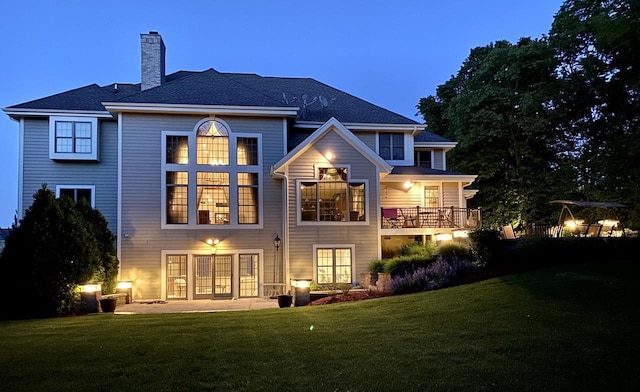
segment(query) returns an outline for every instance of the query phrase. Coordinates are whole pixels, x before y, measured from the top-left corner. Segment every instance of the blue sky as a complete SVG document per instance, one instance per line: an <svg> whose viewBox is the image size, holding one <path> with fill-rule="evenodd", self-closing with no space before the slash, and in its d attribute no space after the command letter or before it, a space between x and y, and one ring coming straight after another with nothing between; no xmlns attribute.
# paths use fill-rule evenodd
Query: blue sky
<svg viewBox="0 0 640 392"><path fill-rule="evenodd" d="M548 33L555 14L562 4L561 0L522 1L518 0L426 0L362 1L358 0L184 1L41 1L23 0L3 3L0 7L0 36L3 40L0 59L0 108L44 97L90 84L136 83L140 81L140 34L156 30L162 35L167 47L166 73L182 70L199 71L212 68L222 72L243 72L271 76L310 77L420 122L422 118L416 116L418 99L435 93L435 89L456 73L472 48L504 39L514 43L521 37L537 38ZM17 208L18 168L18 124L0 111L0 227L9 227Z"/></svg>

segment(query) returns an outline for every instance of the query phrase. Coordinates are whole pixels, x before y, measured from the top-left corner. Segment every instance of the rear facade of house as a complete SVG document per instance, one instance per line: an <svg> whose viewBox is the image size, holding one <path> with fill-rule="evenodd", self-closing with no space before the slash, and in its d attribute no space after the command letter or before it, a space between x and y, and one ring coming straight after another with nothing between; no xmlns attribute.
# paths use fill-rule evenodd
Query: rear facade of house
<svg viewBox="0 0 640 392"><path fill-rule="evenodd" d="M131 282L135 300L183 300L264 296L288 290L292 279L308 279L320 284L355 283L371 261L393 253L405 242L425 242L461 234L480 223L480 211L466 207L475 192L467 188L476 176L447 171L446 154L456 143L427 132L424 125L309 78L264 77L253 74L222 73L215 70L165 72L165 45L159 33L141 34L141 84L88 85L3 109L20 126L19 211L24 212L43 183L58 195L87 200L104 215L116 236L121 280Z"/></svg>

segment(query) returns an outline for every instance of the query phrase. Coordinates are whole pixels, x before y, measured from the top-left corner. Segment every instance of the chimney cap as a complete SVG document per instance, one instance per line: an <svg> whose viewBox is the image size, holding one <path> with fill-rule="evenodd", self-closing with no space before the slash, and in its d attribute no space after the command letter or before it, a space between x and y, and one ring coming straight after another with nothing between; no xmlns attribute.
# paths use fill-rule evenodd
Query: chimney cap
<svg viewBox="0 0 640 392"><path fill-rule="evenodd" d="M158 35L158 32L156 31L149 31L149 34L154 35Z"/></svg>

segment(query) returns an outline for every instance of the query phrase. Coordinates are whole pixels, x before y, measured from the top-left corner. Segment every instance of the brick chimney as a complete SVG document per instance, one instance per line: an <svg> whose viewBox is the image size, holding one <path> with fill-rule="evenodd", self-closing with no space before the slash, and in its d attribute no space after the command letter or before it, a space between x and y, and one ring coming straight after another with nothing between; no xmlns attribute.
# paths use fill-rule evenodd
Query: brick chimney
<svg viewBox="0 0 640 392"><path fill-rule="evenodd" d="M147 34L141 34L141 89L142 91L159 86L165 82L165 55L166 49L161 36L156 31L151 31Z"/></svg>

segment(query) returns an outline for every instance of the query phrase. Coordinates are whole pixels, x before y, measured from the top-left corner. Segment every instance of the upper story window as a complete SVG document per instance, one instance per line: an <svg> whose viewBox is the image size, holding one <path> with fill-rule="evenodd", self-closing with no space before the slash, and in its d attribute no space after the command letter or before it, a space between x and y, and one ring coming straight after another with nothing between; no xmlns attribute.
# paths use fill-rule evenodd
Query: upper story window
<svg viewBox="0 0 640 392"><path fill-rule="evenodd" d="M50 116L49 133L49 155L50 159L63 160L98 160L98 142L97 119L88 117L60 117Z"/></svg>
<svg viewBox="0 0 640 392"><path fill-rule="evenodd" d="M420 151L416 150L414 154L414 166L419 167L428 168L432 168L431 161L432 163L431 156L432 155L431 151Z"/></svg>
<svg viewBox="0 0 640 392"><path fill-rule="evenodd" d="M301 221L314 222L361 222L366 220L366 186L365 181L350 180L349 175L349 169L345 167L331 167L327 168L319 168L317 174L317 180L304 180L299 182L299 203L301 214Z"/></svg>
<svg viewBox="0 0 640 392"><path fill-rule="evenodd" d="M220 119L206 119L198 123L192 132L163 132L162 146L163 150L163 190L162 198L163 208L162 223L163 227L200 228L204 225L211 227L249 227L254 228L261 225L262 182L261 153L261 134L233 133L228 124Z"/></svg>
<svg viewBox="0 0 640 392"><path fill-rule="evenodd" d="M95 186L91 185L56 185L56 197L60 198L64 196L68 197L77 202L84 200L90 204L95 209Z"/></svg>
<svg viewBox="0 0 640 392"><path fill-rule="evenodd" d="M400 133L379 133L379 154L383 159L388 160L405 160L404 134Z"/></svg>
<svg viewBox="0 0 640 392"><path fill-rule="evenodd" d="M229 132L226 126L220 120L207 120L200 125L197 130L197 164L216 165L229 165Z"/></svg>

